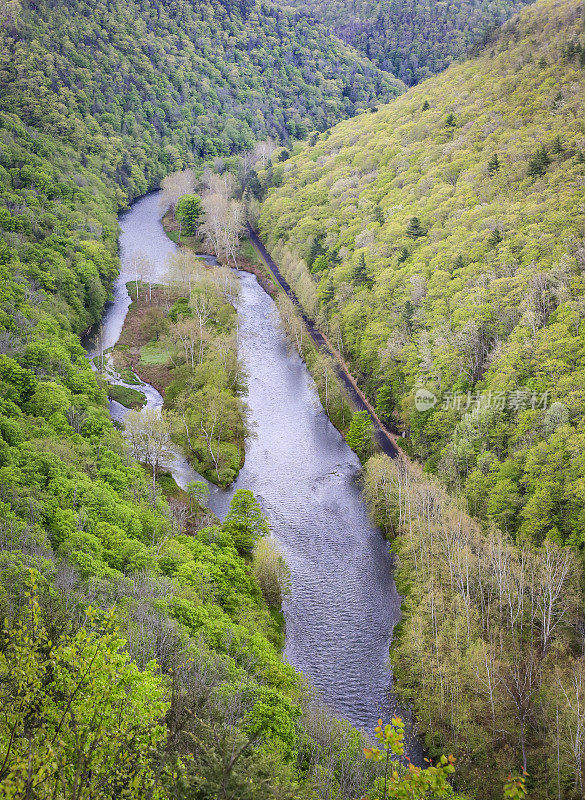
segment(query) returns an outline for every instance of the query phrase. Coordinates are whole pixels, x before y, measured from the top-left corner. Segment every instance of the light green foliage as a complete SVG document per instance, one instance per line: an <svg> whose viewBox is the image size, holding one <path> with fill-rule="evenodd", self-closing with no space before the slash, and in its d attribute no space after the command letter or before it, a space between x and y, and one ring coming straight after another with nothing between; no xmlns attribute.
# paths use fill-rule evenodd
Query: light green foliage
<svg viewBox="0 0 585 800"><path fill-rule="evenodd" d="M541 548L528 544L516 545L497 529L482 530L438 482L401 458L391 460L381 455L371 458L365 469L365 491L374 518L397 537L395 547L400 559L395 581L404 598L402 623L391 652L396 692L413 706L432 758L449 751L457 754L457 787L482 800L500 797L505 776L513 772L506 784L505 796L541 800L555 794L563 800L571 800L582 795L581 746L573 747L585 686L585 660L575 637L583 607L580 564L574 551L549 539ZM530 773L526 781L516 773L519 767Z"/></svg>
<svg viewBox="0 0 585 800"><path fill-rule="evenodd" d="M187 489L189 496L201 505L205 505L205 504L209 497L210 491L209 486L203 481L193 481L188 484Z"/></svg>
<svg viewBox="0 0 585 800"><path fill-rule="evenodd" d="M275 542L267 536L255 540L253 552L253 569L254 575L270 608L278 611L281 610L283 598L290 593L290 571Z"/></svg>
<svg viewBox="0 0 585 800"><path fill-rule="evenodd" d="M182 0L172 8L162 5L155 14L145 0L107 4L76 0L65 7L43 1L23 12L17 28L1 28L0 81L3 87L1 109L18 115L24 123L70 143L76 150L87 152L90 165L103 164L105 177L120 184L120 197L135 197L158 183L167 172L192 165L195 159L229 156L266 137L299 139L312 129L322 130L378 97L389 100L400 91L402 84L338 41L306 15L291 16L279 8L248 0L242 4L210 1L195 5ZM59 186L52 188L53 168L38 170L35 165L27 181L43 191L46 186L59 196ZM294 66L287 61L292 48L297 54ZM245 46L254 37L255 47Z"/></svg>
<svg viewBox="0 0 585 800"><path fill-rule="evenodd" d="M383 783L372 798L400 800L422 800L430 795L435 798L446 797L454 797L448 777L455 772L454 757L441 756L437 765L432 765L423 769L410 764L405 768L395 763L390 764L390 756L399 757L404 756L404 724L400 718L394 717L390 723L386 724L380 718L375 729L375 736L382 749L375 745L364 749L365 757L385 764Z"/></svg>
<svg viewBox="0 0 585 800"><path fill-rule="evenodd" d="M231 500L229 510L224 524L226 529L232 536L239 552L245 554L251 553L256 540L263 536L268 536L270 532L268 522L252 492L244 489L238 489Z"/></svg>
<svg viewBox="0 0 585 800"><path fill-rule="evenodd" d="M124 649L125 642L112 632L100 633L96 614L88 609L88 629L82 627L74 634L64 634L52 642L43 624L34 582L19 620L5 631L6 643L0 656L0 750L3 760L0 766L0 792L4 798L69 798L105 800L123 798L146 798L156 794L154 769L151 761L153 749L164 741L166 734L163 718L168 705L163 701L163 682L152 664L140 671Z"/></svg>
<svg viewBox="0 0 585 800"><path fill-rule="evenodd" d="M574 0L540 0L506 24L481 53L418 86L379 111L336 125L329 136L285 162L282 185L272 190L263 205L259 227L307 312L340 332L343 353L373 404L380 386L390 382L395 391L395 415L409 435L408 448L457 491L462 490L476 513L504 525L512 535L540 543L548 536L585 548L585 499L578 480L584 412L585 353L580 312L584 294L582 119L585 112L585 69L581 62L584 14ZM319 273L319 288L307 269L311 240L340 257ZM421 382L438 397L435 406L423 412L416 408L415 395ZM363 255L374 285L355 285L351 272ZM560 402L567 411L558 424L549 418L547 407ZM315 306L315 292L329 286L326 303ZM492 403L476 409L480 393ZM491 492L501 499L487 505ZM450 113L455 126L445 125Z"/></svg>
<svg viewBox="0 0 585 800"><path fill-rule="evenodd" d="M146 403L146 396L141 391L127 387L112 384L108 386L108 394L109 398L118 402L125 406L126 408L139 409L143 407Z"/></svg>
<svg viewBox="0 0 585 800"><path fill-rule="evenodd" d="M388 424L392 424L392 417L395 406L394 391L393 387L388 383L384 383L377 392L375 410L377 414L384 423Z"/></svg>

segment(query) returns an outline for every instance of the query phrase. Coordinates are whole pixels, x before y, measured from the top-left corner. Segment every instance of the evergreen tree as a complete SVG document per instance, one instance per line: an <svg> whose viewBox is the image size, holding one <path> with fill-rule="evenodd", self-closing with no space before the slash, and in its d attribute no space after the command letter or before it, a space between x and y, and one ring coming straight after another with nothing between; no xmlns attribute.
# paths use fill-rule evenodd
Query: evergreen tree
<svg viewBox="0 0 585 800"><path fill-rule="evenodd" d="M405 245L401 250L398 256L398 264L402 264L403 263L409 258L410 254L409 250Z"/></svg>
<svg viewBox="0 0 585 800"><path fill-rule="evenodd" d="M530 158L528 166L528 175L534 177L544 175L548 166L551 164L547 148L543 145L541 145L533 156Z"/></svg>
<svg viewBox="0 0 585 800"><path fill-rule="evenodd" d="M329 260L327 254L320 254L314 261L310 269L311 273L318 274L327 270L330 266Z"/></svg>
<svg viewBox="0 0 585 800"><path fill-rule="evenodd" d="M495 153L489 158L487 169L488 169L488 173L490 177L497 173L501 167L501 163L497 153Z"/></svg>
<svg viewBox="0 0 585 800"><path fill-rule="evenodd" d="M446 126L449 127L455 127L456 125L456 118L453 112L450 112L447 116L445 122Z"/></svg>
<svg viewBox="0 0 585 800"><path fill-rule="evenodd" d="M414 309L411 300L406 300L403 309L402 316L405 323L405 326L409 335L412 331L412 322L414 314Z"/></svg>
<svg viewBox="0 0 585 800"><path fill-rule="evenodd" d="M465 267L465 263L463 257L459 254L454 261L453 265L453 269L461 269Z"/></svg>
<svg viewBox="0 0 585 800"><path fill-rule="evenodd" d="M425 231L423 228L419 218L415 216L411 218L406 232L409 237L413 238L417 238L425 235Z"/></svg>
<svg viewBox="0 0 585 800"><path fill-rule="evenodd" d="M322 304L326 305L332 301L334 297L334 287L333 282L330 276L326 280L322 291L321 298Z"/></svg>
<svg viewBox="0 0 585 800"><path fill-rule="evenodd" d="M560 135L557 135L553 141L551 148L552 154L562 154L564 151L564 147L561 140Z"/></svg>
<svg viewBox="0 0 585 800"><path fill-rule="evenodd" d="M498 246L503 240L503 236L499 228L495 228L490 235L488 241L489 245L494 248Z"/></svg>
<svg viewBox="0 0 585 800"><path fill-rule="evenodd" d="M427 99L423 103L421 110L424 112L430 108L430 105Z"/></svg>
<svg viewBox="0 0 585 800"><path fill-rule="evenodd" d="M367 271L364 253L362 251L359 256L358 260L352 271L352 281L357 286L372 286L372 281Z"/></svg>
<svg viewBox="0 0 585 800"><path fill-rule="evenodd" d="M314 263L319 256L323 254L323 249L320 237L316 237L312 240L307 259L307 266L311 269Z"/></svg>

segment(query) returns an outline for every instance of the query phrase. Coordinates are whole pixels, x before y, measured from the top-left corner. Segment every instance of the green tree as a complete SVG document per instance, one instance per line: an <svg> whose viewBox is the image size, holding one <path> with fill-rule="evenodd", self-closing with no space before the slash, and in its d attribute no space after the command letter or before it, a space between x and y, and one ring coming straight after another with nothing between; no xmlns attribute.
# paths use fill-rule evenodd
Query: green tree
<svg viewBox="0 0 585 800"><path fill-rule="evenodd" d="M528 175L532 177L541 176L545 174L548 167L551 163L547 148L541 144L537 150L530 159L528 165Z"/></svg>
<svg viewBox="0 0 585 800"><path fill-rule="evenodd" d="M412 238L417 238L425 235L425 231L420 220L416 215L410 219L410 221L406 231L407 235Z"/></svg>
<svg viewBox="0 0 585 800"><path fill-rule="evenodd" d="M190 498L201 506L205 506L209 498L210 492L209 485L204 481L198 481L191 481L187 486L187 490Z"/></svg>
<svg viewBox="0 0 585 800"><path fill-rule="evenodd" d="M490 158L488 162L487 168L489 176L491 177L499 171L501 167L501 163L498 154L494 153Z"/></svg>
<svg viewBox="0 0 585 800"><path fill-rule="evenodd" d="M366 266L365 256L363 252L361 252L352 271L352 281L357 286L371 286L372 281L367 271Z"/></svg>
<svg viewBox="0 0 585 800"><path fill-rule="evenodd" d="M409 249L405 246L403 246L398 256L398 264L401 264L405 262L409 258L410 254Z"/></svg>
<svg viewBox="0 0 585 800"><path fill-rule="evenodd" d="M163 699L162 681L151 664L142 672L131 662L123 639L108 631L101 633L92 627L98 623L98 616L88 608L86 615L90 626L51 642L43 624L34 579L22 617L6 630L6 647L0 658L0 750L3 760L0 766L0 795L11 800L18 798L96 800L118 800L122 798L148 798L155 789L155 776L151 761L153 748L165 741L166 731L162 722L167 706Z"/></svg>
<svg viewBox="0 0 585 800"><path fill-rule="evenodd" d="M564 153L565 149L562 142L560 135L557 135L554 139L551 148L551 153L558 155Z"/></svg>
<svg viewBox="0 0 585 800"><path fill-rule="evenodd" d="M391 723L385 725L380 718L375 729L375 736L382 748L376 745L363 749L367 759L384 763L384 771L383 778L370 800L421 800L431 796L435 798L454 797L449 778L455 771L453 756L441 756L437 764L424 768L415 767L411 764L406 768L392 760L392 757L399 758L404 757L404 724L400 718L394 716Z"/></svg>
<svg viewBox="0 0 585 800"><path fill-rule="evenodd" d="M503 241L503 236L499 228L494 228L494 229L488 238L488 243L490 247L495 248Z"/></svg>
<svg viewBox="0 0 585 800"><path fill-rule="evenodd" d="M365 462L372 452L373 448L373 424L368 411L364 410L353 414L348 432L346 438L347 443L356 453L362 462Z"/></svg>
<svg viewBox="0 0 585 800"><path fill-rule="evenodd" d="M251 554L255 543L258 538L269 535L270 531L268 522L262 511L258 502L250 490L240 489L235 492L230 504L229 510L224 523L225 530L230 533L239 552L246 555Z"/></svg>
<svg viewBox="0 0 585 800"><path fill-rule="evenodd" d="M376 413L384 423L388 424L392 422L392 416L395 406L395 402L394 393L391 384L385 382L378 391L376 401Z"/></svg>
<svg viewBox="0 0 585 800"><path fill-rule="evenodd" d="M203 215L203 207L201 199L198 195L192 194L184 194L178 201L175 206L174 215L180 226L179 233L179 240L182 233L191 237L196 234L199 221Z"/></svg>

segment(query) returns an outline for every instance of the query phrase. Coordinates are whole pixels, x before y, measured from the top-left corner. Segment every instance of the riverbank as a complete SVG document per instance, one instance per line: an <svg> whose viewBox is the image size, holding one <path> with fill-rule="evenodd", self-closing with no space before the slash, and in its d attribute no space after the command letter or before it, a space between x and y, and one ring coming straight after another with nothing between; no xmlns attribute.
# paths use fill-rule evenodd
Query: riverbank
<svg viewBox="0 0 585 800"><path fill-rule="evenodd" d="M354 411L367 411L373 424L375 442L381 451L393 458L399 453L396 437L381 421L339 352L332 344L328 338L305 313L295 293L285 279L253 228L247 225L247 239L242 240L238 257L238 269L255 275L262 288L276 301L281 295L289 299L295 314L301 321L309 337L301 336L297 338L287 322L287 309L280 307L283 324L291 340L305 362L315 381L322 404L333 423L345 438ZM204 250L201 240L195 236L182 236L179 244L179 228L168 211L162 219L162 225L169 238L179 246L199 254ZM338 388L335 392L334 382Z"/></svg>
<svg viewBox="0 0 585 800"><path fill-rule="evenodd" d="M206 274L206 269L198 262L182 266L190 271L191 291L176 281L173 285L149 285L135 280L126 284L131 300L120 336L111 353L111 359L116 375L127 377L134 375L157 390L163 399L162 412L169 413L169 426L174 440L186 454L192 468L209 481L225 488L235 479L244 461L245 414L240 395L244 389L244 383L237 359L235 334L237 314L232 302L237 290L232 280L220 287ZM137 391L121 386L124 393Z"/></svg>
<svg viewBox="0 0 585 800"><path fill-rule="evenodd" d="M296 312L302 320L316 348L333 360L338 380L342 383L357 411L367 411L374 427L374 434L377 444L384 453L392 458L396 457L399 453L399 448L396 441L396 436L385 426L376 413L374 408L360 388L357 381L350 371L347 364L340 353L331 343L325 333L318 328L314 321L309 318L304 311L301 304L296 295L281 273L277 265L254 229L248 225L248 234L252 245L283 291L293 304Z"/></svg>
<svg viewBox="0 0 585 800"><path fill-rule="evenodd" d="M391 633L400 616L400 599L394 586L392 557L380 530L371 525L359 486L361 465L325 412L328 378L321 381L321 403L307 366L287 341L275 303L250 270L227 273L241 286L238 301L238 355L245 373L248 392L246 399L248 425L252 434L246 438L246 460L235 482L226 491L212 486L208 504L221 520L227 515L232 495L241 488L253 492L269 520L272 535L291 571L290 592L283 603L286 622L286 659L314 685L321 701L338 717L370 732L379 716L404 713L392 695L392 677L387 665ZM125 282L132 279L132 263L136 252L158 253L157 268L176 254L189 255L185 247L178 251L161 226L156 196L139 200L122 220L121 248ZM178 483L184 486L194 479L174 461L171 469ZM250 248L246 256L268 281L269 270ZM422 754L415 741L409 740L409 754L416 763L422 763ZM305 334L306 345L316 356L320 355L312 340ZM125 309L120 289L116 308ZM276 303L288 299L279 288ZM164 391L167 400L171 387Z"/></svg>

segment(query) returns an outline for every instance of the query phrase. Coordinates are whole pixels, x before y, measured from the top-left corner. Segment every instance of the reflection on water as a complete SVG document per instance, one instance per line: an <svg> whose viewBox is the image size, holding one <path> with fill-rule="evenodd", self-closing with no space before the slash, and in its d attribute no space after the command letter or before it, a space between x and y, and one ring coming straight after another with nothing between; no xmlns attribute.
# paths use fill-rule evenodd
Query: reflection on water
<svg viewBox="0 0 585 800"><path fill-rule="evenodd" d="M371 731L379 712L389 717L391 676L387 662L389 639L400 614L400 600L393 581L391 556L380 532L371 526L356 481L360 462L325 415L319 402L314 384L302 360L290 351L281 332L274 303L250 274L240 273L239 349L248 377L249 420L255 433L246 444L246 462L234 486L226 492L213 487L209 505L222 518L235 489L250 488L258 498L291 570L292 591L285 608L287 629L286 658L310 679L335 714ZM175 248L162 231L157 208L158 196L153 193L134 204L131 210L120 218L122 233L120 244L123 271L115 286L116 300L104 315L104 348L112 346L119 336L128 305L125 281L132 279L131 266L133 253L143 250L163 276L165 259ZM171 469L182 486L197 476L179 454ZM161 405L162 397L151 387L139 386L152 406ZM113 414L120 414L120 407L113 403Z"/></svg>

